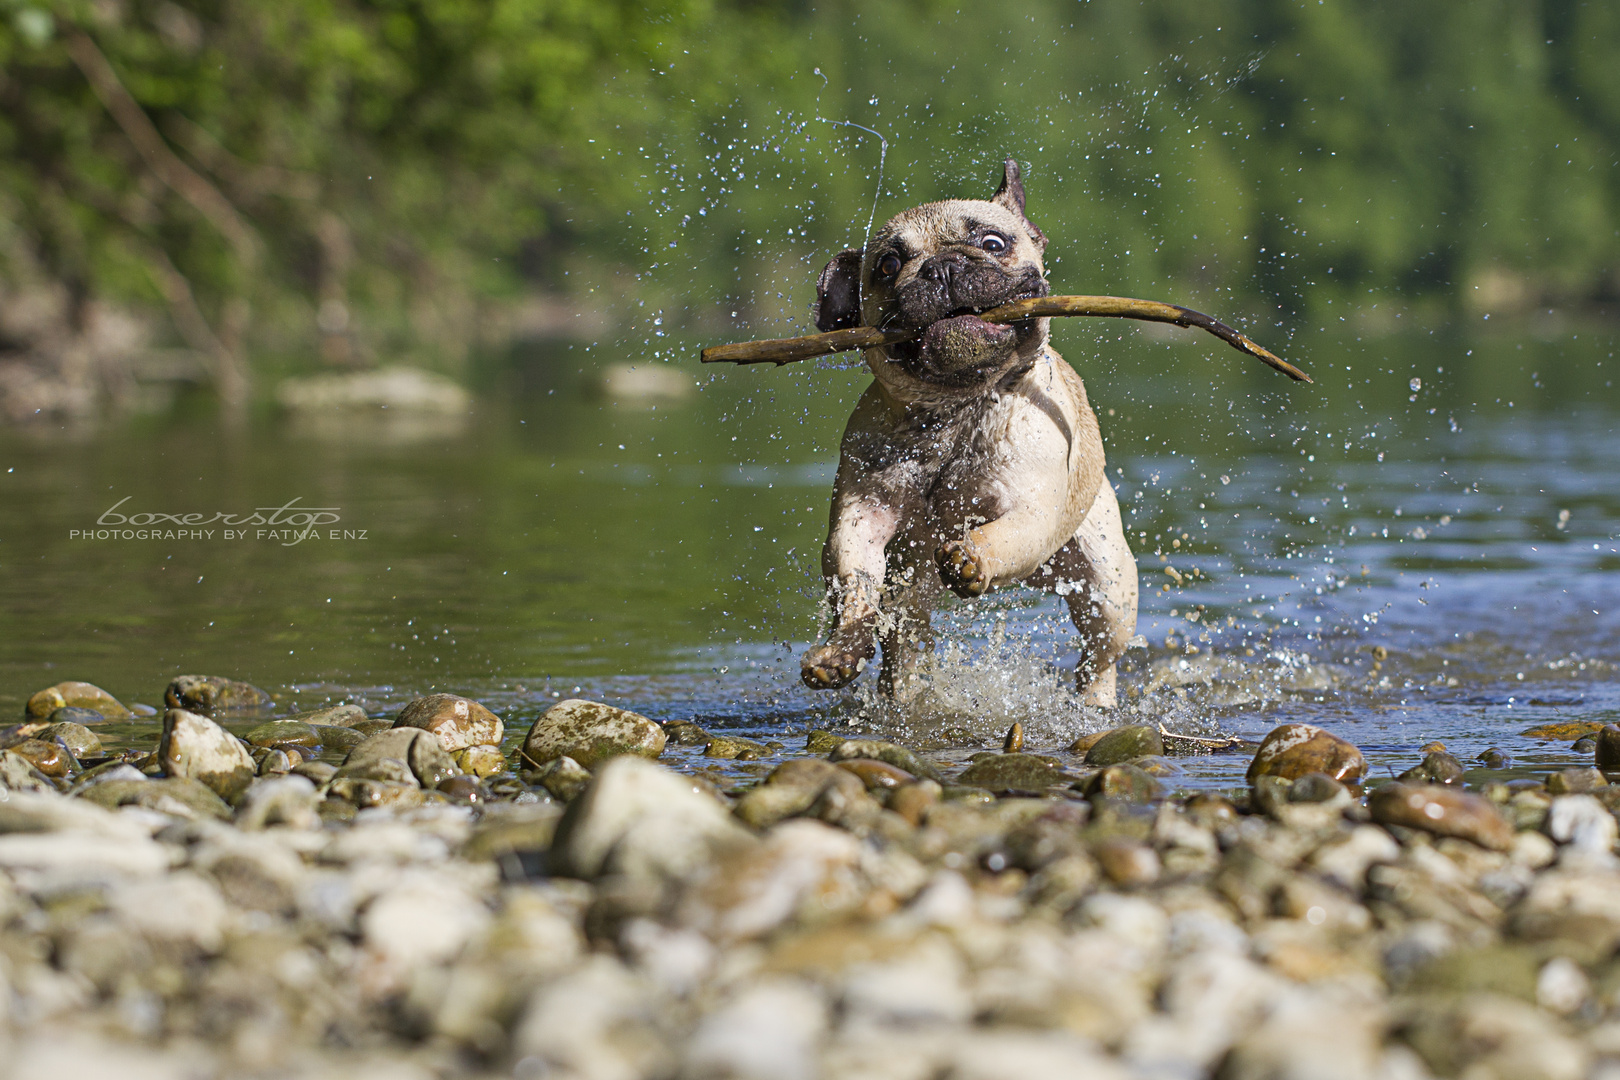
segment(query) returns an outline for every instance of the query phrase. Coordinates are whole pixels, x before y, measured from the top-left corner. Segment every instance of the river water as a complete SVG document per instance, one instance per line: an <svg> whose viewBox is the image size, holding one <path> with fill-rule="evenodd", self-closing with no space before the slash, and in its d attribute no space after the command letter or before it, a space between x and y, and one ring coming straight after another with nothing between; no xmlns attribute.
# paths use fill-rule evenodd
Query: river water
<svg viewBox="0 0 1620 1080"><path fill-rule="evenodd" d="M798 686L798 656L817 629L818 560L840 430L867 377L846 363L716 371L684 363L697 388L687 401L626 406L581 392L593 367L639 360L635 347L539 350L494 373L466 422L359 417L314 425L267 414L235 429L187 408L93 428L50 426L0 432L0 712L18 716L29 693L62 679L92 680L127 701L156 705L172 675L201 672L247 679L276 694L281 712L352 700L381 715L423 691L475 695L504 715L515 738L558 697L585 696L798 750L809 727L880 731L964 759L1022 720L1030 748L1056 753L1079 733L1138 718L1178 731L1259 736L1289 719L1322 724L1360 744L1379 775L1402 770L1434 739L1466 761L1492 745L1513 756L1512 777L1582 760L1567 744L1519 734L1546 721L1620 721L1620 413L1613 330L1540 324L1513 332L1421 330L1375 336L1344 330L1250 332L1314 374L1314 386L1294 385L1209 339L1072 320L1057 329L1058 345L1087 380L1143 576L1142 641L1124 664L1128 705L1116 716L1088 713L1066 692L1071 636L1057 600L1019 591L949 608L936 688L920 711L896 716L861 682L843 694L815 694ZM319 509L329 523L301 542L271 525L206 536L99 536L97 523L150 514L251 515L297 522L300 510ZM1182 758L1175 787L1239 785L1247 753ZM156 721L109 730L112 741L150 742ZM720 763L735 776L764 766Z"/></svg>

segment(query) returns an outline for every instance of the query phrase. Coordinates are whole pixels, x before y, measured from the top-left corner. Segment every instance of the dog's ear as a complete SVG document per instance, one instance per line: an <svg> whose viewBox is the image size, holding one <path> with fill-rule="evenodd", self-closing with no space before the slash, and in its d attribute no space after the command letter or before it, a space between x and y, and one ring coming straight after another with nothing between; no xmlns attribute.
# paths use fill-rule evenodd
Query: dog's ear
<svg viewBox="0 0 1620 1080"><path fill-rule="evenodd" d="M1025 212L1025 195L1020 168L1015 159L1009 158L1004 161L1004 173L1002 182L990 201L1003 206L1021 217L1032 239L1039 249L1045 250L1047 239L1038 227L1031 222Z"/></svg>
<svg viewBox="0 0 1620 1080"><path fill-rule="evenodd" d="M863 257L863 249L845 249L832 258L820 274L817 283L816 326L823 332L860 326L859 286Z"/></svg>

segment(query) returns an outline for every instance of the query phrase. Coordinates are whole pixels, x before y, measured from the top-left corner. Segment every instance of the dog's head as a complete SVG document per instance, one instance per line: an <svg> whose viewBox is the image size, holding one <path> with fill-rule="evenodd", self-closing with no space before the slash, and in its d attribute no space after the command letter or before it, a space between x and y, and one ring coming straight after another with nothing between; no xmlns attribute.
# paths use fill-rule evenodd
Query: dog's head
<svg viewBox="0 0 1620 1080"><path fill-rule="evenodd" d="M975 315L1014 300L1048 295L1042 256L1047 239L1025 215L1023 186L1017 162L1007 159L1001 185L990 200L954 200L921 205L893 217L863 249L845 250L831 260L818 279L817 326L824 331L863 325L921 331L919 337L887 347L887 356L916 378L942 386L970 386L993 382L1006 372L1031 362L1045 343L1047 321L1043 319L1008 325L986 323Z"/></svg>

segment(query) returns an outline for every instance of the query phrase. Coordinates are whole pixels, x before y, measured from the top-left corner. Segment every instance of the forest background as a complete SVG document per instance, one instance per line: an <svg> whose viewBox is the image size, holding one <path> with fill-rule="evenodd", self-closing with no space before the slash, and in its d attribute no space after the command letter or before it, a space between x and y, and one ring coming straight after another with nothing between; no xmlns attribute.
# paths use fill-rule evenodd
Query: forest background
<svg viewBox="0 0 1620 1080"><path fill-rule="evenodd" d="M147 380L190 379L233 408L249 407L286 375L411 362L465 379L473 362L530 339L607 342L685 363L703 340L805 331L814 274L833 251L860 243L869 221L925 199L988 194L1008 154L1026 163L1032 215L1051 237L1058 291L1138 294L1190 304L1252 328L1357 319L1370 332L1416 322L1609 315L1620 289L1620 4L1569 0L1305 0L1018 0L967 6L923 0L275 0L0 0L0 414L18 420L115 408Z"/></svg>

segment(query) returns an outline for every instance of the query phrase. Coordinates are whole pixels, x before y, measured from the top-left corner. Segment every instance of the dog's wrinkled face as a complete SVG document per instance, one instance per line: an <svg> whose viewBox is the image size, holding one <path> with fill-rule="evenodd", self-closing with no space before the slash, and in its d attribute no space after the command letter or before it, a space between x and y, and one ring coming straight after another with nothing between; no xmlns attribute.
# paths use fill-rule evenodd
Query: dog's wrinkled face
<svg viewBox="0 0 1620 1080"><path fill-rule="evenodd" d="M829 263L818 282L817 324L823 331L859 325L923 331L917 338L886 347L888 356L914 377L945 387L983 384L1035 357L1045 340L1044 319L1009 325L990 324L975 315L1010 301L1049 294L1041 255L1047 240L1024 215L1024 195L1017 163L1008 159L1001 187L989 201L955 200L922 205L891 218L866 247L842 252Z"/></svg>

